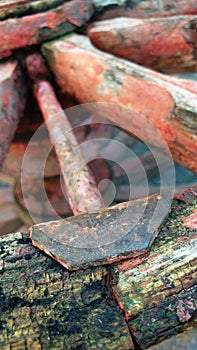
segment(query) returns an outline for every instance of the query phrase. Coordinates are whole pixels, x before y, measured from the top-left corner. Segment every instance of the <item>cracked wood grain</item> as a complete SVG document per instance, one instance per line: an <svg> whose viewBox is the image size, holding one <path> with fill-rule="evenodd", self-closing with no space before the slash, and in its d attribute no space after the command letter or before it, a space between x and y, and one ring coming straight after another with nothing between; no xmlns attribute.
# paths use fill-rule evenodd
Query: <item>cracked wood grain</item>
<svg viewBox="0 0 197 350"><path fill-rule="evenodd" d="M118 350L122 347L128 350L133 349L133 344L125 321L121 312L111 297L106 287L107 271L104 267L82 271L71 274L55 262L41 253L20 233L3 236L0 241L0 313L0 349L18 349L22 350L31 349L53 349L68 350L81 348L89 350L98 349Z"/></svg>
<svg viewBox="0 0 197 350"><path fill-rule="evenodd" d="M130 329L141 349L145 349L152 345L184 330L196 319L197 311L197 224L193 225L195 223L192 213L196 214L197 204L197 187L186 192L173 202L172 210L167 221L163 226L155 242L150 251L149 256L141 259L133 259L112 268L111 273L113 277L111 281L113 292L121 308L124 312Z"/></svg>

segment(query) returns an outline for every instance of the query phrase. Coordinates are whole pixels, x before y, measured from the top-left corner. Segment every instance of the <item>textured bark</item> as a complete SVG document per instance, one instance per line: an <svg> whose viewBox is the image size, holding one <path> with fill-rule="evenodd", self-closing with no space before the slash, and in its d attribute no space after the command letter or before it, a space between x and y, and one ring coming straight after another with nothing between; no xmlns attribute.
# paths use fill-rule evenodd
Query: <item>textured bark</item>
<svg viewBox="0 0 197 350"><path fill-rule="evenodd" d="M44 54L48 61L58 83L64 93L68 93L76 97L81 103L92 102L108 102L117 104L117 108L108 106L106 112L107 117L129 132L136 135L147 143L151 144L160 145L161 136L157 137L150 129L149 120L160 133L169 146L175 161L197 173L197 164L196 160L197 148L197 125L196 121L197 115L197 106L196 95L178 87L164 80L163 75L113 56L102 52L94 48L86 37L74 35L62 38L49 43L44 44L42 49ZM147 126L145 120L142 128L139 122L139 113L147 117ZM130 107L130 115L128 108L123 107Z"/></svg>
<svg viewBox="0 0 197 350"><path fill-rule="evenodd" d="M78 0L72 1L56 8L47 11L26 16L19 18L12 18L0 22L0 58L6 57L12 54L12 51L19 48L41 43L42 42L70 32L86 23L90 18L93 12L92 7L92 2L89 0L82 1Z"/></svg>
<svg viewBox="0 0 197 350"><path fill-rule="evenodd" d="M109 268L99 267L73 273L69 273L53 260L47 257L31 245L30 240L26 236L19 233L7 235L0 238L0 328L0 349L48 349L76 349L81 347L86 350L97 349L125 349L132 350L132 343L124 318L114 301L114 295L117 299L120 307L124 309L130 328L138 342L145 348L169 335L175 334L190 326L190 321L196 310L196 296L195 292L197 285L196 262L197 258L196 247L196 229L190 229L187 220L188 227L182 225L182 219L188 217L197 205L197 193L195 187L174 201L172 213L164 226L156 242L151 249L149 257L142 259L136 258ZM139 326L142 321L143 327Z"/></svg>
<svg viewBox="0 0 197 350"><path fill-rule="evenodd" d="M195 318L197 310L197 251L196 247L197 227L197 220L193 220L197 215L197 186L190 191L186 191L184 195L179 195L177 199L173 204L171 213L167 221L163 226L147 258L131 260L112 268L111 273L113 277L111 282L114 294L121 308L124 312L131 331L140 347L144 349L166 338L184 330Z"/></svg>
<svg viewBox="0 0 197 350"><path fill-rule="evenodd" d="M0 349L4 350L9 348L22 350L31 349L47 349L70 350L83 348L87 350L100 349L118 350L122 347L126 350L133 350L133 345L126 322L121 312L110 296L105 285L107 274L106 269L101 267L85 271L80 271L70 275L66 270L49 258L42 254L18 233L1 237L1 257L0 264L1 268L0 277L1 282L0 297L0 329Z"/></svg>
<svg viewBox="0 0 197 350"><path fill-rule="evenodd" d="M0 64L0 169L4 160L9 147L9 144L13 137L19 121L20 117L22 116L25 105L26 99L26 92L25 90L26 86L20 65L15 61L9 61Z"/></svg>
<svg viewBox="0 0 197 350"><path fill-rule="evenodd" d="M121 18L99 22L92 25L88 30L88 34L93 44L99 49L129 60L146 67L153 68L161 72L172 74L172 73L191 72L197 71L197 61L193 45L188 38L192 21L197 18L196 16L177 16L175 17L143 19L129 19Z"/></svg>
<svg viewBox="0 0 197 350"><path fill-rule="evenodd" d="M174 1L164 0L161 1L157 0L146 0L142 1L138 0L131 1L123 0L94 0L95 11L95 15L100 19L104 19L118 17L122 16L126 17L139 18L160 17L174 15L193 14L197 14L197 4L195 0L172 0Z"/></svg>

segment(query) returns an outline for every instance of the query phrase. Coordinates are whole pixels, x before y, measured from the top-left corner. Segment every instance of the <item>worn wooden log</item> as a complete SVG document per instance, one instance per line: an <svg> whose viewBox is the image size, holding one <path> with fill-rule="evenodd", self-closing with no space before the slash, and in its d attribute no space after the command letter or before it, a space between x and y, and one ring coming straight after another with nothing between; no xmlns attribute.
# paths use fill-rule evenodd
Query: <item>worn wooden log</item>
<svg viewBox="0 0 197 350"><path fill-rule="evenodd" d="M45 43L42 48L43 53L48 61L57 81L63 92L73 95L82 103L89 102L108 102L117 104L117 108L108 106L105 114L114 122L118 124L129 132L133 133L146 142L151 144L160 145L161 135L168 145L172 153L174 159L180 164L197 173L197 164L196 160L197 148L197 134L196 136L197 125L196 121L197 115L197 106L196 95L178 87L164 80L162 75L145 68L102 52L94 48L86 37L75 35L68 37L61 38L50 43ZM144 118L142 129L138 113L142 113L154 126L161 134L158 138L154 136L149 127ZM123 106L131 108L130 115L128 109ZM137 114L131 112L137 112Z"/></svg>
<svg viewBox="0 0 197 350"><path fill-rule="evenodd" d="M191 322L195 320L197 309L197 220L197 186L183 194L178 196L177 201L172 204L172 211L166 223L162 228L156 241L151 249L150 254L145 258L128 261L111 268L113 292L121 308L124 312L130 329L141 349L145 349L158 342L184 330L188 325L188 321Z"/></svg>
<svg viewBox="0 0 197 350"><path fill-rule="evenodd" d="M19 64L17 61L9 61L0 64L0 169L4 160L9 147L9 144L12 139L20 118L22 116L25 105L26 99L26 92L25 88L26 86L23 73Z"/></svg>
<svg viewBox="0 0 197 350"><path fill-rule="evenodd" d="M190 322L194 317L197 307L195 303L197 283L196 264L197 257L196 246L196 228L189 228L194 219L190 220L191 214L197 208L197 193L195 187L174 201L171 215L159 234L157 241L153 246L148 257L141 259L135 258L109 268L105 267L92 268L85 271L81 270L74 273L70 273L31 245L27 235L19 233L7 235L0 238L0 311L0 350L11 347L15 349L75 349L80 347L86 350L101 349L133 349L133 345L127 326L127 322L137 342L141 344L142 348L157 342L166 336L178 333L190 326ZM125 313L125 318L118 308L114 298L117 298L119 306ZM149 334L151 329L155 330L151 334L151 340ZM141 328L140 321L144 323Z"/></svg>
<svg viewBox="0 0 197 350"><path fill-rule="evenodd" d="M54 261L41 253L31 245L28 239L23 238L21 233L1 237L1 271L0 278L1 282L0 315L0 350L8 348L24 350L29 349L50 349L67 350L83 348L87 350L100 349L111 349L118 350L122 348L129 350L133 349L133 343L129 333L127 324L122 314L106 288L106 282L108 275L106 268L100 267L70 274Z"/></svg>
<svg viewBox="0 0 197 350"><path fill-rule="evenodd" d="M64 2L68 2L68 0L67 1L59 0L49 0L51 1L45 0L2 0L0 4L0 20L4 20L8 18L19 17L21 17L27 15L31 15L31 14L39 12L48 10L56 7L60 5Z"/></svg>
<svg viewBox="0 0 197 350"><path fill-rule="evenodd" d="M12 54L12 51L19 48L41 43L42 42L64 34L72 31L86 23L90 18L93 12L92 4L92 0L79 1L81 0L74 0L74 1L66 3L58 7L56 7L47 11L25 16L20 18L10 18L0 22L0 58L6 57Z"/></svg>
<svg viewBox="0 0 197 350"><path fill-rule="evenodd" d="M88 34L93 44L99 49L129 60L146 67L153 68L161 72L172 74L172 73L191 72L197 71L197 61L193 46L190 39L190 29L192 21L197 18L196 16L172 16L174 17L143 19L128 19L123 17L117 19L98 22L89 27Z"/></svg>
<svg viewBox="0 0 197 350"><path fill-rule="evenodd" d="M177 0L173 1L165 0L160 1L158 0L146 0L142 1L138 0L133 1L121 0L94 0L95 13L95 17L102 19L106 19L125 16L125 17L138 18L163 17L175 15L192 14L197 14L197 5L195 0Z"/></svg>

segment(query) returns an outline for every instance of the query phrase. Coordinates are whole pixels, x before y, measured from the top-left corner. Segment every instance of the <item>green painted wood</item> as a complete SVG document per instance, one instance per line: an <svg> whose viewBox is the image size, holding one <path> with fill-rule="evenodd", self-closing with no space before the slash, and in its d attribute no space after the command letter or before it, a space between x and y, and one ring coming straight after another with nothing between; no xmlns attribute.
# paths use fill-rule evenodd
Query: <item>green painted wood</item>
<svg viewBox="0 0 197 350"><path fill-rule="evenodd" d="M197 193L196 187L173 202L172 211L167 221L163 226L147 257L140 259L133 259L111 268L112 280L112 288L115 296L128 321L129 327L135 339L143 350L154 344L187 328L196 315L197 309Z"/></svg>

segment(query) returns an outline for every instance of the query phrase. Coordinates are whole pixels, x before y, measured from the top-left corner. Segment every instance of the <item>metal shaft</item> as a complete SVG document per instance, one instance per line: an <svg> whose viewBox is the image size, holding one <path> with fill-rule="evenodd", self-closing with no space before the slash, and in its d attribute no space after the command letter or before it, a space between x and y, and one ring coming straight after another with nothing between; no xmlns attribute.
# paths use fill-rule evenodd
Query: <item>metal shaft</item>
<svg viewBox="0 0 197 350"><path fill-rule="evenodd" d="M26 65L29 73L34 82L34 93L37 100L47 126L52 144L55 148L57 157L61 168L69 203L74 215L93 212L98 210L104 207L104 203L97 187L94 179L81 153L79 145L73 132L72 127L66 115L58 101L52 86L48 80L46 73L47 69L44 63L42 56L38 54L32 54L26 60ZM39 70L40 77L36 74ZM44 78L46 74L46 81Z"/></svg>

